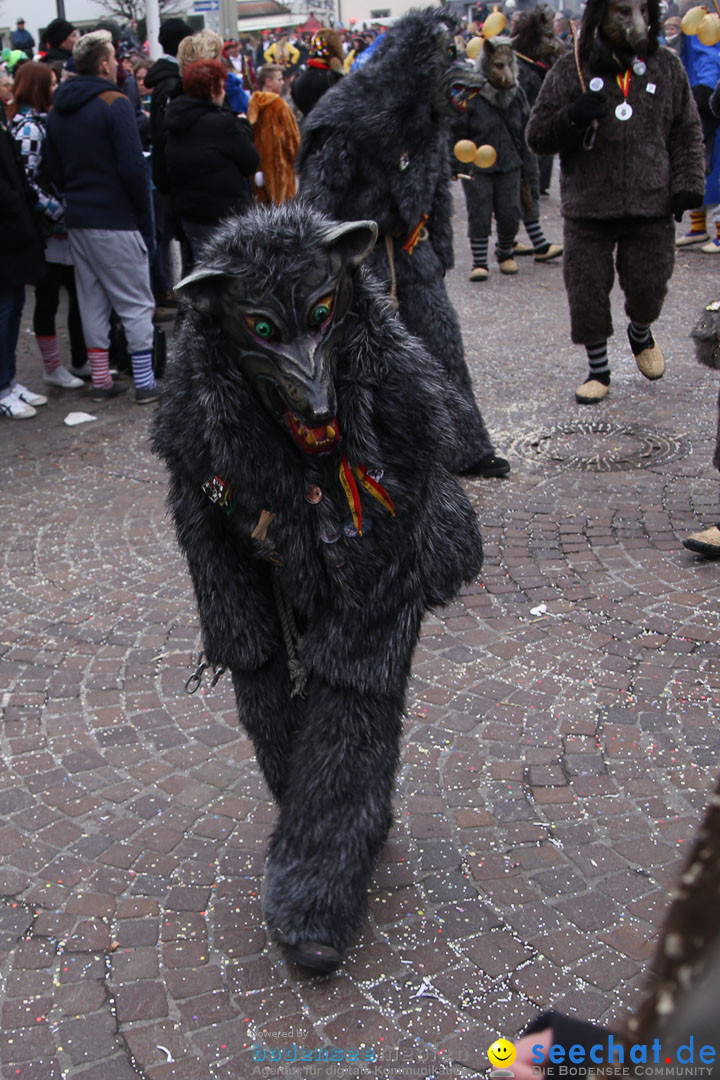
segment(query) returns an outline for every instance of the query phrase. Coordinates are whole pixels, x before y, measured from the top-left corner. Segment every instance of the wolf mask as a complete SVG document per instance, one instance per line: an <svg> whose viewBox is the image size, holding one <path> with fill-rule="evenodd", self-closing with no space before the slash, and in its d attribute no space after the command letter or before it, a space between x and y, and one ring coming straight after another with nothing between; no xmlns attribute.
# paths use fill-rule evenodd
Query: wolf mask
<svg viewBox="0 0 720 1080"><path fill-rule="evenodd" d="M241 721L253 740L257 759L279 809L266 868L263 908L266 922L289 956L310 969L332 971L359 927L372 874L392 820L392 789L399 756L406 685L423 615L431 607L447 603L479 570L483 554L475 513L443 462L456 450L453 419L460 399L435 361L405 329L361 263L372 249L376 233L371 222L339 224L296 202L226 220L205 247L203 262L179 287L184 309L155 422L152 445L170 469L169 504L195 587L207 662L230 669Z"/></svg>
<svg viewBox="0 0 720 1080"><path fill-rule="evenodd" d="M223 334L228 347L235 355L240 369L265 409L282 423L302 451L313 454L327 452L341 441L336 418L337 404L334 382L337 345L343 334L344 323L352 296L352 274L373 249L378 230L374 222L332 225L321 234L324 252L301 280L266 280L264 288L251 287L247 272L253 268L242 260L223 270L202 265L176 287L181 294L188 293L196 309L212 315Z"/></svg>

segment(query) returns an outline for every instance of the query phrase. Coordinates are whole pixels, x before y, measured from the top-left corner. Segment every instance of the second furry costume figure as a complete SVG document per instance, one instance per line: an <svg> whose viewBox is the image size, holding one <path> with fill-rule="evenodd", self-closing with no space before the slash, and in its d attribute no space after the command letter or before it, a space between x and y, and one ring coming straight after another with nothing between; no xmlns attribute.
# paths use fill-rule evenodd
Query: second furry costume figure
<svg viewBox="0 0 720 1080"><path fill-rule="evenodd" d="M328 971L336 967L361 922L371 876L392 821L391 798L399 754L406 685L423 615L430 607L447 603L479 570L483 553L475 515L460 486L442 464L458 448L451 442L457 399L437 363L401 325L375 282L359 268L376 243L373 222L337 223L295 202L228 220L205 247L203 263L178 287L185 309L156 422L153 446L170 467L170 506L195 586L207 661L231 670L240 718L254 742L258 761L280 809L267 862L263 909L268 924L292 958L306 967Z"/></svg>
<svg viewBox="0 0 720 1080"><path fill-rule="evenodd" d="M468 217L468 232L472 253L471 281L485 281L488 277L488 248L494 215L497 227L495 254L501 273L515 275L519 270L513 255L516 235L521 218L521 199L532 205L531 191L538 188L537 160L525 141L525 127L531 111L524 93L518 84L515 57L509 38L486 39L479 60L479 70L483 80L477 92L469 99L463 118L453 124L453 134L456 139L492 147L497 155L494 163L485 168L472 164L462 167L456 159L453 165L454 173L469 169L469 174L462 179Z"/></svg>
<svg viewBox="0 0 720 1080"><path fill-rule="evenodd" d="M458 391L460 409L454 421L459 436L449 466L456 473L499 477L509 472L509 462L497 456L476 403L465 358L460 325L442 279L453 264L450 182L449 131L454 102L462 103L467 92L477 85L480 77L456 60L453 17L443 10L429 9L408 14L389 29L367 63L323 96L304 121L298 163L300 198L341 221L361 216L377 222L381 239L371 257L371 268L397 301L399 314L410 332L421 338Z"/></svg>
<svg viewBox="0 0 720 1080"><path fill-rule="evenodd" d="M606 344L613 331L610 298L614 277L613 254L625 300L630 346L641 374L654 381L665 373L665 359L650 329L660 314L674 264L675 231L672 216L679 222L685 210L702 205L705 185L702 135L698 114L682 64L674 53L658 44L660 0L589 0L584 11L577 53L563 56L546 76L527 127L527 140L537 154L560 152L565 254L563 268L570 310L572 341L586 347L590 371L575 393L578 404L594 404L606 397L611 383Z"/></svg>

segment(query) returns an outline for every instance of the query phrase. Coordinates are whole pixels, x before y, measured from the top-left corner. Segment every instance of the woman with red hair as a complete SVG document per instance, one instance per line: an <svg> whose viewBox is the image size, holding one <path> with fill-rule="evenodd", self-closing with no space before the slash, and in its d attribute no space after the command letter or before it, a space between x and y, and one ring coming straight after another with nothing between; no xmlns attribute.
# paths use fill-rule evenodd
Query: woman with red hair
<svg viewBox="0 0 720 1080"><path fill-rule="evenodd" d="M226 73L221 61L200 59L187 64L182 73L183 93L169 103L165 120L165 154L175 208L196 261L203 243L222 219L230 214L244 211L251 203L249 179L260 166L249 124L224 105Z"/></svg>
<svg viewBox="0 0 720 1080"><path fill-rule="evenodd" d="M32 61L21 65L14 83L14 100L7 110L10 131L18 144L26 174L37 199L36 210L41 214L42 230L46 238L47 273L35 286L35 303L33 326L44 369L44 383L64 389L77 388L83 385L82 381L61 364L58 347L55 322L61 287L65 287L69 296L68 329L73 367L84 370L87 358L75 287L73 266L63 222L63 208L51 188L45 158L45 121L52 104L52 89L56 79L49 65ZM30 405L43 404L48 399L31 393L27 399Z"/></svg>

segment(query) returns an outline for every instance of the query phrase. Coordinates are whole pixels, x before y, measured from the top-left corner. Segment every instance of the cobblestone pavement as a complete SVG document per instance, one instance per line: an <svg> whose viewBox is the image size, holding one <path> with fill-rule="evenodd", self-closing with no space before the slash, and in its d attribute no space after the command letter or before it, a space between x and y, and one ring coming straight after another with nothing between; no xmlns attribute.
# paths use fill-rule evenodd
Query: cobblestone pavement
<svg viewBox="0 0 720 1080"><path fill-rule="evenodd" d="M687 335L699 307L713 297L720 259L684 251L657 334L669 359L667 377L652 385L638 374L626 344L619 296L611 397L595 409L575 406L572 391L585 374L581 353L570 345L561 267L522 259L519 276L470 285L463 207L457 206L457 268L450 276L485 417L514 470L508 480L467 483L482 522L487 554L483 578L425 624L408 700L405 753L397 785L397 823L374 880L367 925L339 975L310 980L284 962L261 924L259 893L264 853L274 814L245 737L238 730L229 680L191 698L181 691L200 638L191 589L164 510L164 472L148 451L148 412L127 399L92 405L84 392L50 391L50 403L31 423L0 423L2 566L0 609L2 768L0 783L0 970L2 981L0 1056L3 1080L250 1080L253 1076L472 1077L487 1068L486 1048L499 1034L511 1038L547 1002L591 1019L610 1022L635 1002L671 885L718 768L718 568L683 549L680 538L716 520L719 492L711 462L717 378L696 365ZM375 1064L281 1065L271 1060L294 1046L375 1055ZM39 389L39 364L25 323L20 378ZM560 239L556 191L543 205L549 237ZM97 416L93 424L68 428L61 421L78 407ZM253 1045L265 1048L265 1063L253 1062Z"/></svg>

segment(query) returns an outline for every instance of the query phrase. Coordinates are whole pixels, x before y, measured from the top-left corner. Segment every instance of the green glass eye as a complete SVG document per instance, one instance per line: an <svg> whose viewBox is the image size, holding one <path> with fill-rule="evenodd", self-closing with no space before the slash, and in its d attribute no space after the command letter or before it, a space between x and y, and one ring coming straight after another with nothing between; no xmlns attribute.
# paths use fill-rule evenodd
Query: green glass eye
<svg viewBox="0 0 720 1080"><path fill-rule="evenodd" d="M321 303L314 308L311 315L312 322L317 325L323 323L329 315L330 309L328 305L324 303Z"/></svg>
<svg viewBox="0 0 720 1080"><path fill-rule="evenodd" d="M267 321L259 320L254 325L254 332L260 337L264 339L268 339L272 336L273 328L271 324Z"/></svg>

